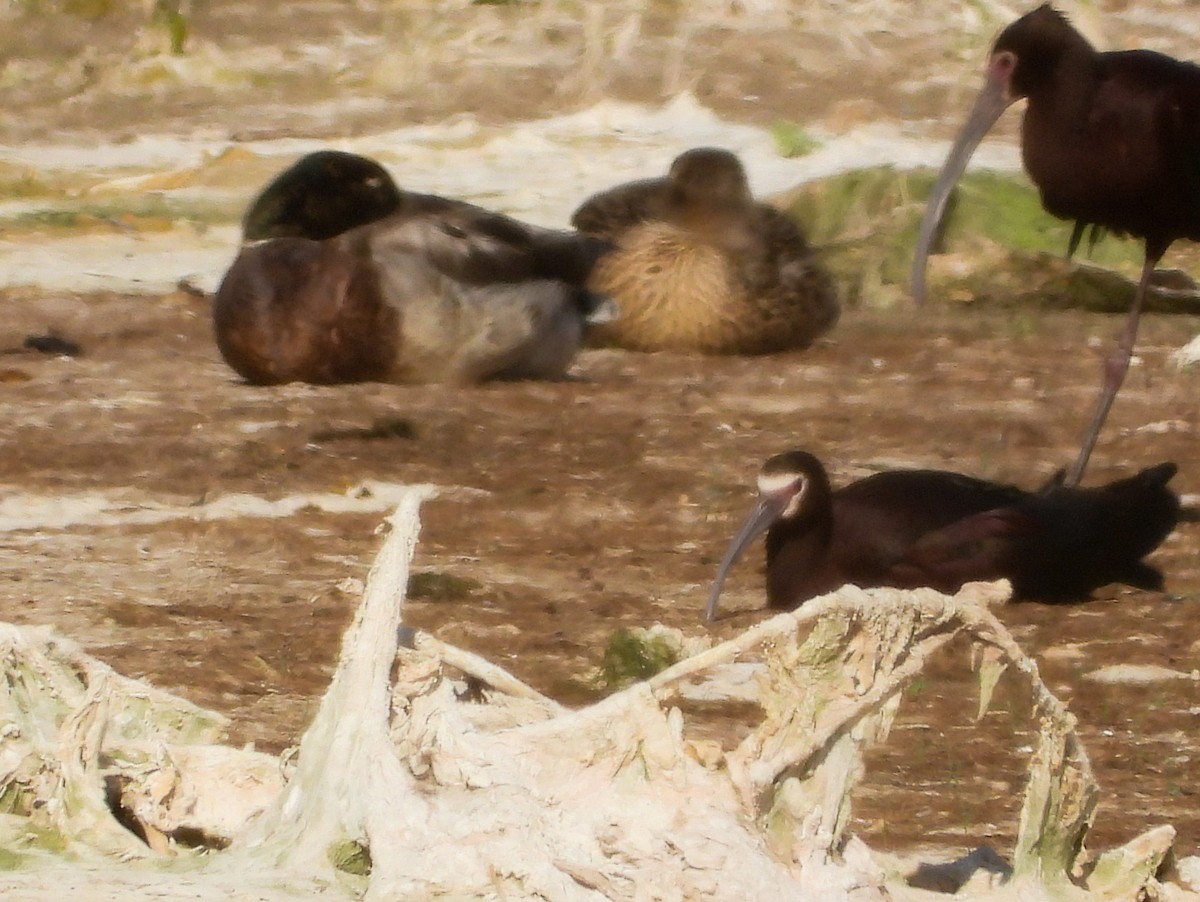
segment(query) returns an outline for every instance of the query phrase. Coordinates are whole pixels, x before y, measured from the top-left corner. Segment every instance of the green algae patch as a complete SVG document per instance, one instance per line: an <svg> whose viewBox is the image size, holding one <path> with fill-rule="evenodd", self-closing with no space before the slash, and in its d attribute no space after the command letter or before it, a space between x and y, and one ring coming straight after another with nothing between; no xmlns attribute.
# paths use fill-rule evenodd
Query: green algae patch
<svg viewBox="0 0 1200 902"><path fill-rule="evenodd" d="M53 193L52 187L46 182L44 178L31 168L0 163L0 200L20 200L39 197L44 197Z"/></svg>
<svg viewBox="0 0 1200 902"><path fill-rule="evenodd" d="M649 678L678 662L680 655L679 649L663 636L648 635L643 632L620 629L613 633L604 652L597 677L597 683L607 689L615 690L637 681Z"/></svg>
<svg viewBox="0 0 1200 902"><path fill-rule="evenodd" d="M96 21L112 14L124 5L118 0L16 0L15 7L27 15L42 16L68 16L91 22Z"/></svg>
<svg viewBox="0 0 1200 902"><path fill-rule="evenodd" d="M908 277L924 198L932 184L932 174L900 172L888 166L850 171L804 184L781 200L785 209L801 223L839 285L843 303L848 307L890 307L908 296Z"/></svg>
<svg viewBox="0 0 1200 902"><path fill-rule="evenodd" d="M948 249L952 249L959 241L981 236L1008 248L1035 252L1050 249L1065 254L1072 226L1047 214L1042 208L1039 196L1025 176L983 171L969 174L957 187L942 223L942 233ZM922 210L929 193L928 189L921 192ZM931 190L933 173L928 173Z"/></svg>
<svg viewBox="0 0 1200 902"><path fill-rule="evenodd" d="M982 171L966 174L952 196L928 262L927 281L931 301L988 305L1031 304L1052 309L1072 308L1098 312L1127 311L1142 261L1142 242L1101 233L1093 246L1086 233L1073 261L1065 260L1074 223L1058 220L1043 210L1038 192L1025 175ZM909 301L914 252L924 208L937 174L931 169L901 171L888 166L849 171L800 186L779 201L803 226L837 281L846 307L885 308ZM1197 312L1196 287L1184 277L1154 292L1147 308L1161 312Z"/></svg>
<svg viewBox="0 0 1200 902"><path fill-rule="evenodd" d="M819 148L822 142L800 125L789 120L777 120L770 128L776 147L780 155L786 158L794 158L806 156Z"/></svg>
<svg viewBox="0 0 1200 902"><path fill-rule="evenodd" d="M0 224L6 232L27 231L83 232L113 229L135 233L169 230L182 224L197 227L236 222L236 213L232 208L221 205L182 203L169 198L153 197L118 199L100 203L59 203L19 213Z"/></svg>
<svg viewBox="0 0 1200 902"><path fill-rule="evenodd" d="M355 876L362 877L370 876L372 868L372 862L369 848L357 841L348 840L337 844L329 849L329 860L338 871Z"/></svg>
<svg viewBox="0 0 1200 902"><path fill-rule="evenodd" d="M0 201L8 201L0 215L0 230L6 232L86 232L120 230L132 233L163 231L182 226L201 231L213 226L239 224L247 198L279 169L279 162L237 146L207 156L195 166L147 173L132 172L121 167L100 172L46 175L25 167L0 165Z"/></svg>
<svg viewBox="0 0 1200 902"><path fill-rule="evenodd" d="M408 582L407 597L413 600L422 600L436 602L455 601L467 599L482 585L476 581L444 572L428 571L412 574Z"/></svg>
<svg viewBox="0 0 1200 902"><path fill-rule="evenodd" d="M27 866L36 860L49 856L61 857L67 854L70 845L62 834L32 818L8 815L0 817L0 851L5 857L0 863L0 870L13 870Z"/></svg>

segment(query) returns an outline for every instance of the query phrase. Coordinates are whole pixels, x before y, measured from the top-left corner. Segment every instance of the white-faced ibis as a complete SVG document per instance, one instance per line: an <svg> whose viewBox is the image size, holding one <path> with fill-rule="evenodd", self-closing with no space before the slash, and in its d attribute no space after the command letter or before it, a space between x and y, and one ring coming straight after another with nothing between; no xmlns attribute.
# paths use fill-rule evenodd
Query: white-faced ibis
<svg viewBox="0 0 1200 902"><path fill-rule="evenodd" d="M807 451L791 451L766 460L758 478L760 502L734 538L719 570L707 605L707 618L713 620L726 572L756 537L766 532L767 599L769 607L787 609L846 584L868 587L933 588L952 594L968 581L1008 578L1017 598L1057 601L1082 600L1096 587L1116 582L1154 590L1162 589L1161 571L1142 561L1173 530L1179 515L1179 500L1167 486L1177 468L1166 462L1101 487L1069 487L1054 479L1036 493L943 470L903 470L878 473L834 491L823 465Z"/></svg>
<svg viewBox="0 0 1200 902"><path fill-rule="evenodd" d="M944 165L927 206L915 254L912 289L919 303L923 298L926 257L949 194L982 137L1010 103L1026 98L1021 140L1023 162L1049 213L1076 222L1080 234L1085 223L1143 239L1146 257L1130 311L1116 347L1105 362L1102 392L1077 460L1065 480L1072 485L1080 480L1096 439L1127 370L1149 279L1162 255L1176 238L1200 239L1200 67L1151 51L1098 52L1052 7L1044 4L1011 24L997 37L988 61L985 84Z"/></svg>
<svg viewBox="0 0 1200 902"><path fill-rule="evenodd" d="M591 197L575 213L571 223L579 230L612 241L618 248L599 262L590 285L615 299L622 316L594 332L594 341L640 351L667 350L721 354L756 354L805 347L836 322L839 310L834 282L809 246L801 228L783 212L753 199L742 163L729 151L705 147L688 150L673 161L667 176L626 183Z"/></svg>
<svg viewBox="0 0 1200 902"><path fill-rule="evenodd" d="M560 378L577 353L587 321L611 315L613 304L584 287L596 259L609 248L604 241L576 233L538 228L460 201L401 191L390 215L320 241L307 237L281 237L245 244L220 284L213 305L215 337L222 356L235 371L252 383L393 381L402 382L475 382L494 378ZM341 220L320 203L278 206L256 223L270 222L271 234L286 234L290 225L310 226L314 209L322 224Z"/></svg>
<svg viewBox="0 0 1200 902"><path fill-rule="evenodd" d="M356 154L333 150L321 150L304 156L282 172L266 186L251 204L243 218L243 238L249 241L283 237L296 237L320 240L333 237L354 227L375 221L398 210L402 201L402 193L387 171L378 162Z"/></svg>

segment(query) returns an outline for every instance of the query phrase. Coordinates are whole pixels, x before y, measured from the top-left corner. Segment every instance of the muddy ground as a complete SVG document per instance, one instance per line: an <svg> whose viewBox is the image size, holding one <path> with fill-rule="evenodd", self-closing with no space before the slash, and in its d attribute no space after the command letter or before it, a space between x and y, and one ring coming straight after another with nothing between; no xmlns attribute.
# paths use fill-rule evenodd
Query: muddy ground
<svg viewBox="0 0 1200 902"><path fill-rule="evenodd" d="M615 630L659 622L720 639L763 618L760 567L748 560L730 578L725 603L738 613L710 627L700 617L706 589L725 546L752 500L752 476L764 456L796 446L816 452L840 482L897 465L943 467L1033 487L1072 459L1096 390L1100 357L1120 323L1105 316L940 305L928 312L848 310L833 333L808 351L751 360L587 350L567 382L454 388L387 386L253 388L236 381L211 342L207 298L197 295L75 294L19 285L0 293L0 504L99 493L128 505L173 502L184 511L234 491L275 499L310 491L344 491L367 480L435 483L444 494L426 505L417 570L455 578L434 580L441 591L408 600L406 622L494 659L551 696L580 703L604 691L589 680ZM355 597L346 577L363 578L377 546L378 514L328 514L312 508L282 519L178 517L158 524L16 528L0 534L0 619L55 625L112 666L230 715L232 740L278 751L296 741L328 679ZM1168 575L1166 594L1107 587L1085 605L1010 605L999 613L1077 717L1104 794L1091 844L1104 849L1162 822L1177 827L1179 854L1200 853L1200 680L1180 679L1137 685L1096 682L1088 675L1111 663L1157 664L1189 675L1200 667L1200 526L1185 521L1152 559ZM1010 850L1030 737L1028 701L1006 680L991 713L976 726L964 648L913 686L889 743L872 755L851 828L879 848L965 850L984 842ZM699 96L730 117L766 122L780 114L922 116L966 92L942 80L924 94L896 79L897 58L930 50L933 31L877 38L871 48L903 49L863 82L836 73L790 78L797 51L782 55L779 31L754 35L742 30L697 32L689 61L719 50L711 67L693 62ZM1200 330L1200 317L1152 317L1144 324L1134 367L1092 461L1089 483L1117 478L1163 459L1179 462L1178 491L1200 493L1200 376L1176 369L1168 355ZM9 142L135 133L142 128L193 130L228 121L204 91L169 90L143 98L141 111L76 87L66 77L19 83L4 135ZM580 100L549 87L555 68L528 65L504 104L470 90L489 81L472 70L435 92L399 91L388 125L475 109L499 117L540 114ZM310 105L336 89L301 79L277 88L279 103L236 118L258 132L318 134L378 126L355 115L316 122ZM328 18L262 23L237 4L212 3L226 32L256 27L279 42L340 32ZM597 90L635 99L660 99L666 77L657 70L649 81L600 79ZM84 353L72 358L21 349L23 337L50 330L76 341ZM68 63L83 54L65 27L30 33ZM970 69L979 55L962 47L921 63ZM648 25L636 48L648 54L657 33ZM714 727L731 741L742 727L733 721ZM1164 40L1162 27L1145 26L1148 43Z"/></svg>
<svg viewBox="0 0 1200 902"><path fill-rule="evenodd" d="M80 358L9 354L0 395L6 485L27 493L69 497L97 490L130 503L173 501L184 507L238 491L274 499L304 491L342 491L364 480L435 483L449 491L426 506L417 569L462 579L438 597L410 599L406 622L494 659L552 696L580 702L599 692L587 682L615 629L659 622L724 638L762 618L760 567L747 562L730 579L728 605L746 611L708 628L701 617L706 585L752 497L752 472L766 455L795 446L819 452L840 482L880 468L911 465L944 467L1034 486L1071 459L1099 369L1086 340L1107 337L1115 323L1071 315L949 313L921 317L850 313L832 335L807 352L756 359L711 359L593 349L582 354L571 382L470 388L386 386L250 388L233 379L210 343L206 300L188 296L48 298L16 291L4 297L13 334L44 330L48 318L86 349ZM355 598L338 583L364 574L377 547L377 514L329 515L313 509L285 519L175 520L156 525L20 530L3 535L3 617L17 623L53 623L115 667L231 715L234 740L277 751L295 741L325 685ZM1181 851L1200 846L1200 803L1196 783L1200 684L1187 678L1143 687L1092 682L1087 674L1114 663L1156 664L1191 672L1200 660L1200 526L1184 522L1153 559L1169 576L1166 595L1114 587L1078 606L1013 605L1001 614L1078 717L1105 794L1093 840L1101 849L1162 821L1179 828ZM912 690L890 743L876 755L856 810L856 828L881 846L1003 844L1014 835L1029 723L1026 697L1014 687L978 728L971 723L970 676L962 652ZM1181 464L1176 489L1200 492L1195 374L1179 373L1166 359L1200 324L1173 317L1147 322L1136 367L1116 406L1089 479L1108 480L1166 458Z"/></svg>

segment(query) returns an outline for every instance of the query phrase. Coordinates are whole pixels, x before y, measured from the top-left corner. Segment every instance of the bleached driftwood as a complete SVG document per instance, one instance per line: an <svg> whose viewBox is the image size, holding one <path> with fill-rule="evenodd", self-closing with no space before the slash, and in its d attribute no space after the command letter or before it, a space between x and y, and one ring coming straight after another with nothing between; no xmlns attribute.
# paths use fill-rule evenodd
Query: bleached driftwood
<svg viewBox="0 0 1200 902"><path fill-rule="evenodd" d="M151 854L116 823L102 787L113 774L113 748L135 748L140 766L120 769L122 806L156 847L171 850L170 816L186 775L191 775L189 812L233 845L188 866L187 891L208 899L243 875L260 899L308 898L318 889L331 899L364 893L366 898L725 899L805 898L871 900L920 896L892 870L885 871L862 842L846 834L851 790L862 775L865 746L885 739L904 689L947 642L965 633L980 649L981 711L1001 670L1011 668L1027 682L1040 734L1021 816L1011 880L987 880L971 898L1133 898L1150 888L1173 834L1162 827L1089 864L1081 852L1098 793L1072 719L986 605L1004 596L1004 586L972 584L952 599L931 591L843 590L776 617L583 710L567 710L484 659L402 628L400 617L423 493L415 489L396 509L321 709L302 739L294 772L282 792L270 787L255 797L259 816L243 828L237 816L216 827L219 788L196 777L219 721L145 689L103 670L75 685L58 670L5 657L10 686L33 687L4 695L0 724L0 785L24 787L33 808L62 808L52 826L72 841L112 855ZM680 699L730 664L759 664L761 722L739 746L727 752L689 738ZM129 698L137 698L156 739L129 731ZM988 856L978 856L992 877L1007 873ZM956 884L974 886L967 869Z"/></svg>

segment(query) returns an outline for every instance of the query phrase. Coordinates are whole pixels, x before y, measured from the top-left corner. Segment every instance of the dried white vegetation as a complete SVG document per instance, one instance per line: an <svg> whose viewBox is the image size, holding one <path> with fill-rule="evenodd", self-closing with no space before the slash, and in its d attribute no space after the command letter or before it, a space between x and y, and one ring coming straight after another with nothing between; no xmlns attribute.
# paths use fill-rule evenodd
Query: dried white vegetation
<svg viewBox="0 0 1200 902"><path fill-rule="evenodd" d="M1080 854L1099 794L1071 716L1039 679L1036 667L986 607L1006 594L1003 585L972 584L952 598L931 591L843 590L776 617L583 710L566 710L484 659L402 628L401 611L424 490L415 489L399 503L343 647L338 668L284 786L276 759L214 745L221 718L114 673L47 631L4 627L0 637L6 680L0 687L0 800L19 815L0 822L7 875L0 876L0 895L19 886L25 899L50 899L85 873L89 899L153 891L156 898L219 899L233 887L246 899L330 898L759 899L803 898L873 900L929 897L847 832L850 793L863 772L863 749L886 738L904 688L951 639L965 635L977 651L982 711L1001 671L1010 667L1026 682L1039 731L1011 866L984 850L950 868L925 868L918 882L982 899L1090 899L1181 898L1182 890L1154 878L1174 838L1170 827L1161 827L1098 859ZM759 663L760 722L735 749L690 738L680 702L704 683L707 695L720 694L719 675L746 661ZM185 838L207 837L207 853L182 852ZM144 843L115 819L114 807L147 839ZM74 858L69 869L47 851L56 846ZM157 859L155 868L118 860Z"/></svg>
<svg viewBox="0 0 1200 902"><path fill-rule="evenodd" d="M0 533L92 526L146 525L183 519L206 521L246 518L287 518L308 507L330 513L367 513L388 511L412 488L401 484L367 480L340 492L303 492L272 499L245 493L228 494L198 503L192 499L169 499L149 497L141 493L117 493L96 491L73 495L59 493L53 496L7 492L0 499ZM459 487L438 488L441 495L479 494L481 490Z"/></svg>
<svg viewBox="0 0 1200 902"><path fill-rule="evenodd" d="M689 88L705 74L707 51L699 36L790 30L801 36L828 39L833 53L818 68L875 60L886 52L880 47L896 35L936 37L951 27L985 41L1000 24L1019 15L1021 6L988 0L929 10L893 0L699 0L685 4L655 0L608 0L602 3L567 0L358 0L355 5L365 24L343 29L339 40L247 49L207 34L208 15L200 4L154 0L137 4L111 3L110 13L138 4L141 25L119 64L92 71L104 48L91 49L86 65L72 67L69 77L87 92L99 87L118 92L156 92L180 85L244 89L283 70L319 72L346 87L366 86L378 90L409 89L440 91L436 70L482 66L502 77L505 70L543 67L558 74L558 95L570 99L598 97L632 69L652 71L666 97ZM314 14L338 12L339 3L314 2Z"/></svg>
<svg viewBox="0 0 1200 902"><path fill-rule="evenodd" d="M0 825L1 847L19 859L25 847L36 856L49 830L61 838L57 845L71 852L91 850L124 858L142 858L171 849L170 837L183 831L223 845L283 789L279 763L273 756L215 745L225 729L225 718L141 682L123 677L47 628L23 628L0 623L0 656L5 678L0 687L0 810L27 819L27 824L11 819ZM145 837L145 843L113 816L116 809Z"/></svg>

